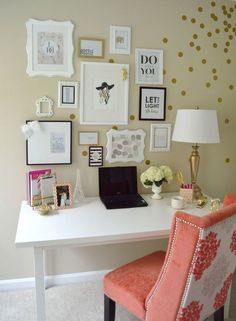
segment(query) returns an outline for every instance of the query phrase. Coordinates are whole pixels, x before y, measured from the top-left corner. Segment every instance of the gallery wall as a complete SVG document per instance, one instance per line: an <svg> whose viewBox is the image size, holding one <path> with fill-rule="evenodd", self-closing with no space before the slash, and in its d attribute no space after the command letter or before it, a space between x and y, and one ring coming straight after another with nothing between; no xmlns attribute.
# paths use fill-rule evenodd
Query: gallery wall
<svg viewBox="0 0 236 321"><path fill-rule="evenodd" d="M26 198L26 173L30 170L46 167L42 166L25 166L25 140L21 132L21 127L27 119L37 119L35 101L45 95L54 100L54 115L50 120L71 120L71 113L75 116L73 120L73 155L72 164L52 166L57 175L58 181L70 182L74 187L76 171L80 167L83 190L86 196L98 195L97 168L88 167L88 147L78 145L78 131L99 131L99 145L104 146L104 166L111 166L106 160L106 133L114 126L110 125L80 125L79 109L57 109L57 95L58 81L80 81L80 62L87 60L78 56L78 37L104 38L105 42L105 59L91 59L88 61L108 62L111 58L116 63L129 64L129 125L117 125L118 129L142 129L146 132L144 158L142 162L117 163L113 165L137 165L138 175L150 165L168 165L175 171L180 169L188 182L190 178L188 158L192 148L190 144L172 142L169 152L150 152L149 147L151 121L139 121L139 85L135 84L135 48L164 49L164 84L159 86L166 88L166 118L164 122L174 125L177 108L201 108L217 110L221 141L220 144L200 146L201 162L199 172L199 183L205 193L222 199L226 192L230 191L236 193L236 187L234 174L236 157L235 144L235 130L236 116L235 112L236 90L235 71L236 59L236 3L230 0L218 1L181 0L181 7L176 0L138 0L102 1L89 0L47 1L43 0L37 1L23 0L19 2L1 0L0 4L1 44L0 95L1 99L0 136L1 155L0 160L0 280L33 276L33 254L31 249L16 249L14 243L16 229L21 201ZM74 73L71 78L38 76L30 77L26 72L27 61L26 46L27 37L25 23L31 18L42 20L71 21L74 25L73 40L75 49L73 57ZM159 248L166 248L166 241L154 241L94 247L50 250L47 254L46 273L51 274L58 274L107 269ZM131 55L109 54L109 33L110 25L131 27ZM164 184L164 191L176 191L178 187L177 183ZM141 193L150 192L139 184L138 188Z"/></svg>

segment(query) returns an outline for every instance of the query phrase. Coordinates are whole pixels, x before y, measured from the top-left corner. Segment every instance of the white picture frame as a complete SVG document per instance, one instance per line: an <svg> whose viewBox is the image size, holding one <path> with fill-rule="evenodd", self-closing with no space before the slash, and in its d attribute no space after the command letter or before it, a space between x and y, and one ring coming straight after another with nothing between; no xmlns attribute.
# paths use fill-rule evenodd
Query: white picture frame
<svg viewBox="0 0 236 321"><path fill-rule="evenodd" d="M110 125L119 124L128 125L128 108L129 86L129 65L127 64L106 63L88 62L81 62L80 86L80 124L101 125Z"/></svg>
<svg viewBox="0 0 236 321"><path fill-rule="evenodd" d="M54 113L53 108L54 103L52 99L46 96L44 96L36 100L36 116L41 118L42 117L52 117ZM47 111L43 111L44 108L42 107L47 104L48 104L48 108Z"/></svg>
<svg viewBox="0 0 236 321"><path fill-rule="evenodd" d="M79 145L98 145L99 133L97 132L89 132L81 131L78 133Z"/></svg>
<svg viewBox="0 0 236 321"><path fill-rule="evenodd" d="M170 147L171 129L171 124L166 124L168 123L164 124L151 124L150 135L150 151L153 152L163 152L170 151Z"/></svg>
<svg viewBox="0 0 236 321"><path fill-rule="evenodd" d="M26 165L52 165L61 164L68 165L72 163L72 121L51 121L39 121L40 127L38 131L34 131L33 135L28 138L26 142ZM30 120L25 123L31 122Z"/></svg>
<svg viewBox="0 0 236 321"><path fill-rule="evenodd" d="M121 130L117 130L111 129L106 133L107 139L107 146L106 144L107 152L106 159L109 163L120 162L131 162L129 161L138 162L142 162L144 159L144 150L145 146L144 141L146 134L142 129L134 130L127 130L129 129Z"/></svg>
<svg viewBox="0 0 236 321"><path fill-rule="evenodd" d="M61 108L77 108L78 106L78 98L79 86L78 82L74 81L73 82L67 81L58 81L58 107Z"/></svg>
<svg viewBox="0 0 236 321"><path fill-rule="evenodd" d="M105 43L104 39L94 38L84 38L80 37L79 40L78 56L80 57L93 58L104 58L104 47Z"/></svg>
<svg viewBox="0 0 236 321"><path fill-rule="evenodd" d="M127 26L110 26L110 53L115 54L125 54L129 55L131 51L131 27Z"/></svg>
<svg viewBox="0 0 236 321"><path fill-rule="evenodd" d="M159 49L144 49L136 48L135 51L135 83L138 84L145 84L162 85L163 83L163 50Z"/></svg>
<svg viewBox="0 0 236 321"><path fill-rule="evenodd" d="M58 76L71 77L74 72L73 63L73 55L74 49L72 36L74 25L69 21L59 22L51 20L40 21L34 19L30 19L26 22L27 36L27 40L26 49L28 57L28 62L26 71L29 76L35 76L39 75L44 76Z"/></svg>

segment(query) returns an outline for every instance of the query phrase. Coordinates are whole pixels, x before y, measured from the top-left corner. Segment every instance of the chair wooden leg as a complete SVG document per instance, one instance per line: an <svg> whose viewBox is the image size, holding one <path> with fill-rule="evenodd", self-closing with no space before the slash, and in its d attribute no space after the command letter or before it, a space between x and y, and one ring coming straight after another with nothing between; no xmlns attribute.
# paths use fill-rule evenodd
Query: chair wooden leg
<svg viewBox="0 0 236 321"><path fill-rule="evenodd" d="M104 321L115 321L115 307L116 305L115 301L114 301L108 297L109 296L104 295Z"/></svg>
<svg viewBox="0 0 236 321"><path fill-rule="evenodd" d="M221 308L217 310L214 314L214 321L224 321L224 306L221 307Z"/></svg>

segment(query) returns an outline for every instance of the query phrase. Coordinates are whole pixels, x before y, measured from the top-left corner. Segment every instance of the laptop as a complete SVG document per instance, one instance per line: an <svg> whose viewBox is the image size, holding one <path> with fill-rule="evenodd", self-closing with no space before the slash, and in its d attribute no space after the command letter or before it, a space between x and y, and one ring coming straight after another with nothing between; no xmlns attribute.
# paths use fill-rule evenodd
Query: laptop
<svg viewBox="0 0 236 321"><path fill-rule="evenodd" d="M148 206L147 202L138 194L137 189L137 170L136 166L127 166L123 167L99 167L99 195L101 200L107 209L112 209L127 208Z"/></svg>

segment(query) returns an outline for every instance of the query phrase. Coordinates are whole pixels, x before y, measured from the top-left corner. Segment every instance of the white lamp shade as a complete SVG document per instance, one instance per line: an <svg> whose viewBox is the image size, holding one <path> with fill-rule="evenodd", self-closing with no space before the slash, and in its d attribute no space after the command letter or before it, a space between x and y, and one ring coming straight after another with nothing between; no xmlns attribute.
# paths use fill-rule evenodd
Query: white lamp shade
<svg viewBox="0 0 236 321"><path fill-rule="evenodd" d="M173 132L172 139L174 141L192 143L197 143L195 144L204 143L220 143L218 124L217 119L217 115L215 110L191 109L179 109L177 112L175 124Z"/></svg>

